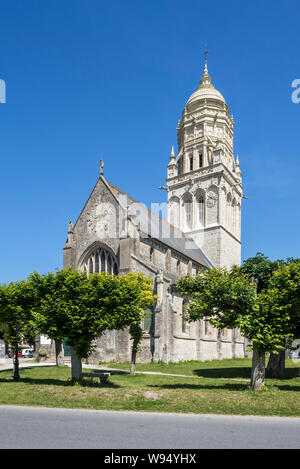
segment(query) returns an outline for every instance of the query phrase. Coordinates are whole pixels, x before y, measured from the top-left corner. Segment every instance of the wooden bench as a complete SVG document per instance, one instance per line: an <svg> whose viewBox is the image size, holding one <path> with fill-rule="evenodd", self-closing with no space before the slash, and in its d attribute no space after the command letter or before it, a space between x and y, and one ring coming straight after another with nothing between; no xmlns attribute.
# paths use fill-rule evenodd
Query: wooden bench
<svg viewBox="0 0 300 469"><path fill-rule="evenodd" d="M85 377L94 378L99 378L101 384L105 384L110 376L111 376L111 373L97 372L85 372L81 374L82 379L83 378Z"/></svg>

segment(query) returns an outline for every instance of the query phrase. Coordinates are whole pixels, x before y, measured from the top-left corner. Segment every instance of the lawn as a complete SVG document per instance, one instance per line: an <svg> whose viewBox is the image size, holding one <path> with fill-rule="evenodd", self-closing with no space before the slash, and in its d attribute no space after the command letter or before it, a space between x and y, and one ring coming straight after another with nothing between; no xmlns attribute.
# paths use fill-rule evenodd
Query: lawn
<svg viewBox="0 0 300 469"><path fill-rule="evenodd" d="M267 390L258 394L253 393L249 388L248 378L250 361L246 359L202 363L198 362L188 362L168 365L158 364L138 365L138 369L145 368L149 371L156 371L181 374L188 374L192 377L178 377L159 375L143 375L113 374L108 384L101 386L96 379L84 380L83 384L73 384L70 379L70 368L66 367L61 368L51 367L20 369L21 382L13 382L11 371L0 371L0 405L19 405L95 409L171 412L249 415L300 416L300 378L294 377L293 363L288 362L287 377L282 380L266 380ZM128 364L122 364L122 367L128 368Z"/></svg>
<svg viewBox="0 0 300 469"><path fill-rule="evenodd" d="M188 361L176 363L171 363L167 364L162 362L156 363L137 363L136 368L137 371L146 371L193 376L209 378L215 378L250 379L252 362L250 358L241 358L239 359L230 359L207 361L203 362L197 361ZM116 368L129 371L130 369L130 362L125 362L121 363L112 361L107 363L103 362L99 362L99 365L105 367ZM291 378L295 376L295 368L299 367L300 363L297 363L292 360L288 359L286 361L286 378Z"/></svg>

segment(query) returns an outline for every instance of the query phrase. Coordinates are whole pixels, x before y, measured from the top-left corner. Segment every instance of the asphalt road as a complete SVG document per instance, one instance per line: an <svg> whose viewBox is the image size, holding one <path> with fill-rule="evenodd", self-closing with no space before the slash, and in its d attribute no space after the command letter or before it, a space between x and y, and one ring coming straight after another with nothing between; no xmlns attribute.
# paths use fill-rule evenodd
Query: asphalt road
<svg viewBox="0 0 300 469"><path fill-rule="evenodd" d="M65 409L37 408L10 406L0 406L0 448L38 449L112 449L116 448L121 449L166 449L239 448L300 448L300 418L255 417L233 416L171 414L101 411Z"/></svg>

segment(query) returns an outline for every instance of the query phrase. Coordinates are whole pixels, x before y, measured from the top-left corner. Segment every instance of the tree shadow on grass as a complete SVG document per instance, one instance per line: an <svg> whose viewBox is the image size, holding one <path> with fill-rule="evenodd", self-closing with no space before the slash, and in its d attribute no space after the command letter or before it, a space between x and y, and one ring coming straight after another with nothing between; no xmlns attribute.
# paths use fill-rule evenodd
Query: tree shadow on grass
<svg viewBox="0 0 300 469"><path fill-rule="evenodd" d="M101 384L98 382L93 381L91 382L86 379L81 380L75 382L71 380L60 380L48 378L49 379L37 378L24 378L20 377L19 383L21 383L32 385L46 385L51 386L72 387L77 386L99 388L118 388L122 387L118 385L109 381L104 384ZM11 378L5 379L0 378L0 383L10 383L15 382L13 383L19 384L15 381L12 376ZM95 378L90 378L93 380Z"/></svg>
<svg viewBox="0 0 300 469"><path fill-rule="evenodd" d="M241 384L243 383L225 383L220 385L202 384L174 384L152 385L147 386L153 388L166 389L175 390L179 389L184 390L198 390L211 389L218 390L239 391L243 391L249 389L249 383Z"/></svg>
<svg viewBox="0 0 300 469"><path fill-rule="evenodd" d="M194 374L200 377L209 378L249 378L250 380L251 372L251 368L247 367L231 367L233 368L227 367L229 368L215 368L197 369L193 370Z"/></svg>
<svg viewBox="0 0 300 469"><path fill-rule="evenodd" d="M83 366L83 371L93 372L100 373L98 372L105 373L109 373L112 375L120 375L129 374L131 373L127 370L115 370L100 368L102 369L84 369L84 367Z"/></svg>
<svg viewBox="0 0 300 469"><path fill-rule="evenodd" d="M289 385L274 384L274 387L281 391L293 391L300 392L300 384L299 386Z"/></svg>
<svg viewBox="0 0 300 469"><path fill-rule="evenodd" d="M285 368L285 372L283 380L284 379L293 379L299 377L298 372L299 374L298 368L294 367L288 367L290 368Z"/></svg>
<svg viewBox="0 0 300 469"><path fill-rule="evenodd" d="M38 378L22 377L22 374L20 372L20 379L19 383L14 380L12 375L7 378L0 378L0 383L6 383L6 384L14 382L15 384L22 383L32 385L46 385L51 386L72 387L77 386L99 388L118 388L122 387L118 385L109 381L103 384L99 383L99 378L95 377L96 378L84 378L78 381L74 380L71 378L67 379L45 378Z"/></svg>
<svg viewBox="0 0 300 469"><path fill-rule="evenodd" d="M237 378L250 379L251 375L251 367L229 367L227 368L215 368L197 369L193 370L194 374L200 377L207 378ZM285 368L285 375L282 379L285 380L290 379L294 379L297 375L297 368ZM282 378L275 378L280 379Z"/></svg>

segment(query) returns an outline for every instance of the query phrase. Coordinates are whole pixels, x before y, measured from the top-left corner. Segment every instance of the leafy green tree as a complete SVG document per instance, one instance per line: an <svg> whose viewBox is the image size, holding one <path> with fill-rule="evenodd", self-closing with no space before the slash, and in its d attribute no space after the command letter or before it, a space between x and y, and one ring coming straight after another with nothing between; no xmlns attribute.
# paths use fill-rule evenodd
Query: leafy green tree
<svg viewBox="0 0 300 469"><path fill-rule="evenodd" d="M135 323L140 323L143 318L143 311L153 300L150 282L141 274L129 274L120 277L103 273L90 275L70 269L65 269L54 273L49 273L41 276L34 272L30 277L30 281L37 293L38 305L34 312L34 318L37 328L40 332L61 343L66 336L73 350L72 357L72 376L78 379L81 375L81 359L88 357L93 349L95 340L107 329L124 329Z"/></svg>
<svg viewBox="0 0 300 469"><path fill-rule="evenodd" d="M269 282L267 293L270 300L269 308L272 308L274 312L277 311L279 315L288 316L288 329L290 340L286 340L282 343L283 349L276 353L272 353L271 352L267 370L267 376L270 377L283 378L285 369L285 348L291 347L291 342L294 338L298 338L300 334L300 260L294 260L293 263L284 263L278 270L274 272L272 277Z"/></svg>
<svg viewBox="0 0 300 469"><path fill-rule="evenodd" d="M253 353L251 377L251 386L254 391L259 391L263 388L265 376L265 352L275 352L281 349L284 340L291 337L289 326L289 316L287 310L272 309L272 297L267 293L256 294L256 285L249 282L247 275L241 273L239 267L235 266L229 271L222 269L209 269L199 274L195 277L184 277L177 286L182 294L192 299L186 313L187 320L192 321L203 319L208 319L214 327L222 329L227 328L231 329L239 328L245 337L253 343Z"/></svg>
<svg viewBox="0 0 300 469"><path fill-rule="evenodd" d="M134 303L135 307L139 308L139 312L140 320L131 322L129 328L129 332L131 336L132 342L131 365L130 374L133 375L135 374L136 366L136 357L142 340L143 334L143 330L141 326L141 321L145 316L146 310L153 305L157 298L157 297L152 295L152 289L151 280L145 277L141 274L137 274L139 275L129 273L125 278L125 280L130 288L133 290L135 297ZM124 276L120 278L124 280Z"/></svg>
<svg viewBox="0 0 300 469"><path fill-rule="evenodd" d="M241 268L241 272L247 275L249 279L254 278L257 283L257 293L259 293L263 290L267 289L269 284L270 279L274 271L278 269L282 261L273 262L266 256L263 253L259 252L253 257L249 258L243 262Z"/></svg>
<svg viewBox="0 0 300 469"><path fill-rule="evenodd" d="M0 285L0 327L5 340L9 345L14 345L15 351L17 351L22 338L31 343L34 335L34 325L30 322L32 317L32 310L35 301L34 292L30 283L26 281L17 281L6 284ZM15 360L15 369L14 376L18 376L18 361L16 355Z"/></svg>
<svg viewBox="0 0 300 469"><path fill-rule="evenodd" d="M275 261L272 261L262 253L258 252L255 256L244 261L240 271L247 275L249 279L255 279L257 284L257 293L259 294L264 290L270 289L270 282L274 273L284 265L289 265L297 261L297 259L289 258L285 260L279 259ZM275 353L271 352L267 368L267 376L274 378L281 378L284 376L285 364L285 347ZM285 346L284 342L282 345Z"/></svg>

